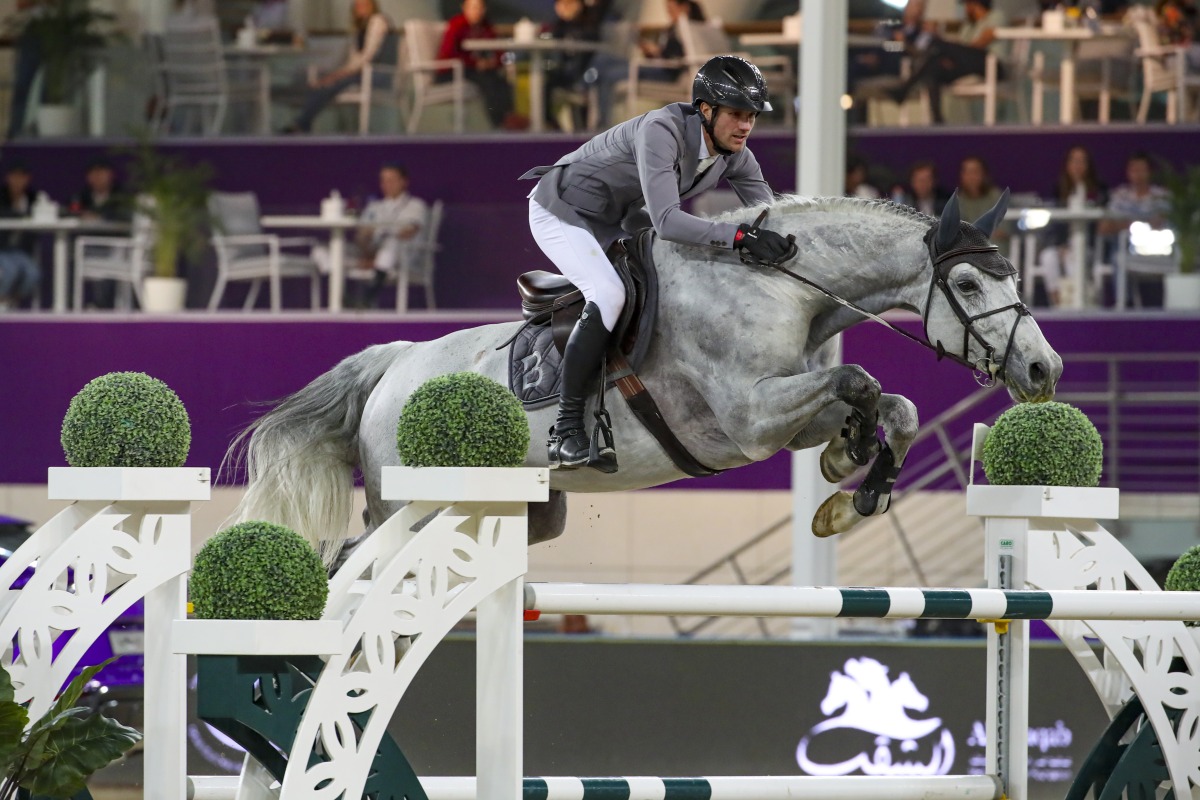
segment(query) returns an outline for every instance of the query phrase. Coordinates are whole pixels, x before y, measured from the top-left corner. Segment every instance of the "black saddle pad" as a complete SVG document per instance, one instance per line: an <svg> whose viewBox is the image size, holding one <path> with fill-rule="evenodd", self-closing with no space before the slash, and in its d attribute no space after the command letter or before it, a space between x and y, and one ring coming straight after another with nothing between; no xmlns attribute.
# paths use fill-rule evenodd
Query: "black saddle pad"
<svg viewBox="0 0 1200 800"><path fill-rule="evenodd" d="M561 389L561 369L562 358L554 343L553 331L551 325L528 325L518 333L509 348L509 387L528 409L537 409L557 402Z"/></svg>

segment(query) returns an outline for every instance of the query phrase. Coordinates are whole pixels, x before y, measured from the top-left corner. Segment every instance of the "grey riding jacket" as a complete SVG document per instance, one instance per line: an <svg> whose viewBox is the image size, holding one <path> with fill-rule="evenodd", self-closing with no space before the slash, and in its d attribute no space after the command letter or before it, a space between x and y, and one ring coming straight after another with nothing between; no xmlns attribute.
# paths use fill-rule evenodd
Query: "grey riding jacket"
<svg viewBox="0 0 1200 800"><path fill-rule="evenodd" d="M764 179L756 159L747 147L731 156L720 156L697 180L703 120L696 108L679 102L626 121L598 135L551 166L540 166L522 175L520 180L541 179L531 196L540 205L569 224L589 230L605 246L620 237L652 225L661 237L670 241L732 249L738 224L705 220L682 211L680 202L712 188L724 176L744 205L772 202L774 195Z"/></svg>

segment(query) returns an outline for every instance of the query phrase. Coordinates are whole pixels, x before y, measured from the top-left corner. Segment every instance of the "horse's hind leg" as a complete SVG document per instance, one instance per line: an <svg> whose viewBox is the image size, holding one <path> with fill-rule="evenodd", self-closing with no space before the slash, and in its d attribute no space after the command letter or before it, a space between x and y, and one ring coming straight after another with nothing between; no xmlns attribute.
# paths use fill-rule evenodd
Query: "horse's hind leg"
<svg viewBox="0 0 1200 800"><path fill-rule="evenodd" d="M855 492L839 491L827 499L818 510L813 520L812 529L815 535L825 537L846 531L867 517L884 513L890 505L891 487L898 474L918 429L918 417L914 404L900 395L885 394L880 396L878 406L880 421L884 429L886 443L862 483ZM827 448L826 453L844 450L841 437L836 437ZM840 478L851 473L858 465L851 461L851 466ZM831 458L830 463L840 466L845 462ZM823 453L822 468L824 474L826 461Z"/></svg>

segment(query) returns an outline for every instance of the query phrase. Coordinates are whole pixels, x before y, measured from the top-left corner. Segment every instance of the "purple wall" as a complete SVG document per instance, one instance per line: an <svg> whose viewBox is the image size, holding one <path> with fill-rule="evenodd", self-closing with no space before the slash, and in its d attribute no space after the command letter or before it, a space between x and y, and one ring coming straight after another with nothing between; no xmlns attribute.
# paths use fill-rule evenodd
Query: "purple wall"
<svg viewBox="0 0 1200 800"><path fill-rule="evenodd" d="M180 395L193 421L193 445L188 464L217 467L231 437L257 414L260 406L295 391L345 357L380 341L431 339L474 323L458 321L402 321L385 319L296 321L183 318L176 321L142 321L135 317L115 323L70 319L9 319L0 320L0 363L5 389L0 398L0 483L44 483L47 467L65 464L58 439L62 418L70 399L87 381L103 373L120 370L144 371L167 382ZM1109 315L1102 318L1065 316L1042 320L1042 329L1066 362L1061 390L1078 390L1097 379L1092 368L1072 363L1073 353L1193 353L1200 338L1200 318L1172 319L1159 315ZM861 324L845 334L845 361L863 365L887 390L913 399L926 421L977 389L970 373L952 362L936 363L930 353L874 324ZM787 489L790 481L788 456L783 455L715 478L679 482L688 488ZM1006 393L997 389L976 420L988 422L1008 404ZM1125 376L1132 382L1170 380L1169 370L1155 369ZM1191 471L1182 479L1195 486L1195 436L1183 439ZM933 451L914 451L913 464Z"/></svg>
<svg viewBox="0 0 1200 800"><path fill-rule="evenodd" d="M528 167L551 163L583 141L569 136L548 135L535 137L281 138L170 141L163 149L212 164L218 190L256 190L265 213L315 213L321 198L337 187L348 198L366 198L374 192L378 165L394 160L410 168L414 193L429 199L441 198L448 204L435 287L442 308L513 308L512 282L521 271L550 266L528 234L525 197L532 185L516 180ZM995 181L1016 191L1049 193L1066 147L1082 140L1096 155L1102 178L1114 186L1122 180L1124 158L1134 149L1145 149L1181 163L1195 158L1196 127L1155 125L1151 126L1081 126L1077 129L1003 129L999 133L980 128L892 130L862 130L852 133L850 147L868 157L882 173L903 177L909 165L919 159L934 158L946 184L952 184L962 156L982 153L991 163ZM19 159L31 166L37 185L64 202L79 189L88 160L114 150L111 143L19 140L6 146L3 161ZM759 131L752 146L768 180L777 191L788 192L795 188L795 136L785 131ZM211 266L192 272L191 304L202 305L212 284ZM229 291L225 304L237 308L244 295L244 286ZM293 304L303 305L302 291Z"/></svg>
<svg viewBox="0 0 1200 800"><path fill-rule="evenodd" d="M342 359L371 345L396 340L429 340L476 323L459 321L401 322L397 320L282 322L261 317L253 321L124 321L116 323L70 320L0 320L0 369L6 389L0 396L0 483L45 483L47 466L66 466L59 439L62 420L71 398L90 379L111 371L143 371L164 381L177 392L189 413L194 434L188 465L218 467L231 438L273 401L299 389ZM788 457L784 456L704 481L681 481L687 488L787 488L790 482Z"/></svg>

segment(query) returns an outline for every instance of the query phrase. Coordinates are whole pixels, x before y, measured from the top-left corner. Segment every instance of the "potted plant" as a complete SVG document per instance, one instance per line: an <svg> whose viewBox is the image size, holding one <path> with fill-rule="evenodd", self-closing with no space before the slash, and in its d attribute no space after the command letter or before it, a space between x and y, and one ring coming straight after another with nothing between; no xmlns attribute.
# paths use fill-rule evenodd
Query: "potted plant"
<svg viewBox="0 0 1200 800"><path fill-rule="evenodd" d="M30 726L26 708L15 702L14 688L7 670L0 663L0 800L15 800L22 791L38 798L69 798L86 789L86 780L92 773L119 758L142 737L140 733L98 713L89 714L89 708L76 706L88 682L113 659L103 664L86 668L72 680L53 706Z"/></svg>
<svg viewBox="0 0 1200 800"><path fill-rule="evenodd" d="M1164 584L1164 589L1168 591L1200 591L1200 545L1195 545L1184 552L1174 563L1169 571ZM1185 625L1194 629L1194 633L1200 636L1200 621L1187 621Z"/></svg>
<svg viewBox="0 0 1200 800"><path fill-rule="evenodd" d="M1059 402L1017 404L1003 413L992 426L976 425L974 456L982 462L989 485L973 484L968 488L967 513L989 517L1038 517L1114 519L1118 516L1118 490L1098 487L1103 467L1103 442L1093 423L1078 408Z"/></svg>
<svg viewBox="0 0 1200 800"><path fill-rule="evenodd" d="M1200 259L1200 165L1193 165L1182 171L1168 168L1162 170L1163 180L1171 195L1167 221L1175 236L1175 249L1178 258L1179 273L1166 275L1164 283L1164 304L1167 309L1200 310L1200 276L1197 272L1197 263Z"/></svg>
<svg viewBox="0 0 1200 800"><path fill-rule="evenodd" d="M1043 403L1020 403L1005 411L993 425L983 445L982 460L985 474L992 485L1024 485L1082 487L1097 487L1103 467L1103 442L1093 423L1078 409L1065 403L1047 402Z"/></svg>
<svg viewBox="0 0 1200 800"><path fill-rule="evenodd" d="M207 541L196 555L191 575L189 594L196 618L208 620L319 620L324 610L328 594L327 575L319 557L301 536L287 527L263 521L249 521L236 524L216 534Z"/></svg>
<svg viewBox="0 0 1200 800"><path fill-rule="evenodd" d="M510 391L496 381L477 373L460 372L431 379L418 388L404 404L397 426L397 447L402 462L409 467L521 467L529 450L530 434L528 423L520 402Z"/></svg>
<svg viewBox="0 0 1200 800"><path fill-rule="evenodd" d="M185 407L173 390L163 382L143 373L133 372L115 372L100 376L87 383L71 400L62 425L61 441L67 461L72 467L141 467L145 468L180 467L186 461L191 441L190 421Z"/></svg>
<svg viewBox="0 0 1200 800"><path fill-rule="evenodd" d="M69 135L75 132L75 111L73 100L75 93L95 66L97 55L114 36L115 15L93 9L89 0L43 0L18 20L19 38L29 37L36 44L42 71L42 96L37 115L38 133L43 136Z"/></svg>
<svg viewBox="0 0 1200 800"><path fill-rule="evenodd" d="M192 260L200 255L207 243L209 181L213 174L208 164L191 164L179 157L166 155L149 143L144 143L136 150L131 169L131 181L138 195L137 210L152 222L153 232L152 258L154 270L143 282L142 305L144 310L154 312L171 312L183 310L186 297L186 281L178 272L180 260Z"/></svg>

